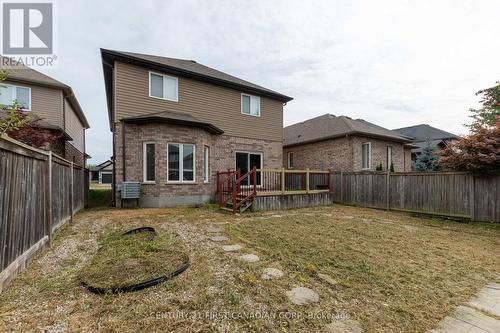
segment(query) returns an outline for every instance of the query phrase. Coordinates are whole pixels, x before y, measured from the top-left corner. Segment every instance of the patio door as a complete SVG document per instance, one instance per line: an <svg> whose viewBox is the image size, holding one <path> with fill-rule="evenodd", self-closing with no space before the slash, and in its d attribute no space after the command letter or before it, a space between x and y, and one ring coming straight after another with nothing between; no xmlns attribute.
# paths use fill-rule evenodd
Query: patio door
<svg viewBox="0 0 500 333"><path fill-rule="evenodd" d="M258 169L262 169L262 153L236 152L236 170L240 169L240 174L243 175L250 171L254 166ZM261 177L260 172L258 172L256 181L257 185L261 185ZM249 178L247 185L251 185L251 181Z"/></svg>

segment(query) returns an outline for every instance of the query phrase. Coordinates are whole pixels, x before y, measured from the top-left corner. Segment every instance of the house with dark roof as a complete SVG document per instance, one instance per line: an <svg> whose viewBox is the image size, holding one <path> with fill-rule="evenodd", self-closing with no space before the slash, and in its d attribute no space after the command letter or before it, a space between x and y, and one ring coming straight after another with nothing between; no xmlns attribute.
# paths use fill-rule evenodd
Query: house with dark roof
<svg viewBox="0 0 500 333"><path fill-rule="evenodd" d="M90 167L90 180L92 183L105 184L112 184L113 165L111 160L108 160L98 165Z"/></svg>
<svg viewBox="0 0 500 333"><path fill-rule="evenodd" d="M383 170L387 170L392 164L395 171L411 171L411 161L410 152L412 140L387 129L361 119L353 119L349 117L326 114L284 128L284 138L283 149L284 163L287 168L295 168L302 169L306 168L323 170L328 169L336 171L352 171L375 170L381 165Z"/></svg>
<svg viewBox="0 0 500 333"><path fill-rule="evenodd" d="M101 49L110 128L113 135L114 189L115 205L122 205L120 185L124 181L140 182L140 205L149 207L172 206L182 204L197 204L213 200L215 195L217 171L238 170L242 176L253 168L282 168L283 106L293 98L206 66L195 61L143 54Z"/></svg>
<svg viewBox="0 0 500 333"><path fill-rule="evenodd" d="M460 138L456 135L451 133L431 126L427 124L422 124L413 126L396 129L392 130L396 133L410 138L414 141L415 148L411 149L412 159L414 161L421 152L423 148L429 144L433 149L438 150L444 149L449 143Z"/></svg>
<svg viewBox="0 0 500 333"><path fill-rule="evenodd" d="M6 80L0 83L0 106L11 106L13 100L17 100L23 111L37 116L40 120L37 124L40 131L45 131L57 134L60 138L49 143L47 149L68 160L72 161L81 166L85 166L87 156L85 146L85 130L90 127L81 107L71 87L31 68L18 63L17 67L7 69Z"/></svg>

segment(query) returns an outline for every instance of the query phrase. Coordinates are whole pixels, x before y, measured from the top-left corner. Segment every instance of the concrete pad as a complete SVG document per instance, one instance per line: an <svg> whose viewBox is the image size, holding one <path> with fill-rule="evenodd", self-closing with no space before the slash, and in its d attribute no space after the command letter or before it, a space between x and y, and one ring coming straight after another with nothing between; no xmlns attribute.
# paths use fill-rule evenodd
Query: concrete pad
<svg viewBox="0 0 500 333"><path fill-rule="evenodd" d="M222 231L222 228L218 227L215 227L211 226L207 228L207 232L210 233L218 233Z"/></svg>
<svg viewBox="0 0 500 333"><path fill-rule="evenodd" d="M331 323L324 327L323 332L326 333L362 333L365 331L361 328L361 324L358 321L354 320L338 320L340 321L335 321Z"/></svg>
<svg viewBox="0 0 500 333"><path fill-rule="evenodd" d="M266 280L270 280L279 278L283 276L284 274L281 270L274 268L265 268L261 277L261 279Z"/></svg>
<svg viewBox="0 0 500 333"><path fill-rule="evenodd" d="M227 241L228 239L227 237L223 236L213 236L215 237L211 237L211 240L215 242L220 242Z"/></svg>
<svg viewBox="0 0 500 333"><path fill-rule="evenodd" d="M443 319L438 327L432 331L443 333L470 333L474 332L483 333L489 333L500 332L500 321L492 317L486 315L481 312L466 306L459 306L453 315Z"/></svg>
<svg viewBox="0 0 500 333"><path fill-rule="evenodd" d="M253 254L244 254L239 257L240 260L251 263L259 261L259 257L257 255Z"/></svg>
<svg viewBox="0 0 500 333"><path fill-rule="evenodd" d="M319 301L319 296L316 292L311 289L303 287L296 287L291 290L286 292L286 294L291 302L297 305L307 305L311 304L316 303Z"/></svg>
<svg viewBox="0 0 500 333"><path fill-rule="evenodd" d="M238 244L234 244L236 245L226 245L221 248L226 252L237 252L241 250L242 248L242 246Z"/></svg>
<svg viewBox="0 0 500 333"><path fill-rule="evenodd" d="M500 317L500 283L490 283L482 289L480 291L476 297L470 301L468 305L472 307L476 308L480 310Z"/></svg>

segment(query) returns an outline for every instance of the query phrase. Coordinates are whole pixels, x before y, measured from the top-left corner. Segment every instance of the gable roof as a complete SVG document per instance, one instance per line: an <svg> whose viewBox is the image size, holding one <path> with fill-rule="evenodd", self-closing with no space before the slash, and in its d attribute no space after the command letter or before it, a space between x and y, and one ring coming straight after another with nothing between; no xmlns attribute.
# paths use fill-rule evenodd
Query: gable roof
<svg viewBox="0 0 500 333"><path fill-rule="evenodd" d="M109 160L102 162L102 163L90 168L90 171L98 171L109 166L109 165L113 165L112 164L111 160Z"/></svg>
<svg viewBox="0 0 500 333"><path fill-rule="evenodd" d="M418 125L396 129L392 130L395 132L408 137L414 138L415 141L418 142L430 140L432 141L436 140L451 139L458 139L458 136L456 135L431 126L427 124Z"/></svg>
<svg viewBox="0 0 500 333"><path fill-rule="evenodd" d="M114 121L111 114L113 97L113 92L112 85L114 61L118 61L159 71L202 81L225 87L234 89L253 94L264 96L284 102L291 101L293 98L272 90L247 81L217 70L201 64L193 60L171 58L160 56L137 53L105 49L101 48L101 53L106 90L110 123Z"/></svg>
<svg viewBox="0 0 500 333"><path fill-rule="evenodd" d="M330 114L326 114L321 116L304 121L284 128L284 146L289 146L314 142L350 135L358 135L386 139L384 140L395 141L403 143L410 143L412 140L387 129L361 119L354 119L344 116L335 116Z"/></svg>
<svg viewBox="0 0 500 333"><path fill-rule="evenodd" d="M15 68L7 69L7 80L23 83L32 84L61 89L75 111L77 116L82 124L84 128L91 128L76 97L71 87L40 72L26 66L18 62ZM5 56L0 55L0 60ZM8 62L12 64L12 61Z"/></svg>
<svg viewBox="0 0 500 333"><path fill-rule="evenodd" d="M127 123L147 123L151 122L166 123L178 125L182 125L191 127L195 127L203 129L212 134L220 134L224 133L224 131L212 124L204 122L188 114L178 112L168 111L162 111L160 112L150 113L139 116L124 118L122 120Z"/></svg>

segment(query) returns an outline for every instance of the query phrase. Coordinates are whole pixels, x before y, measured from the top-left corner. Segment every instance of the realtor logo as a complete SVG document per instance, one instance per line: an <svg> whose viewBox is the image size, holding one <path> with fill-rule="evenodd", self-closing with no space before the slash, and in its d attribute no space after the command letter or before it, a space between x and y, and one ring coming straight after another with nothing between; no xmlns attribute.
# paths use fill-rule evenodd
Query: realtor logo
<svg viewBox="0 0 500 333"><path fill-rule="evenodd" d="M53 53L53 5L51 2L45 3L27 3L5 2L2 4L3 52L4 55L26 55L30 54L44 55Z"/></svg>

